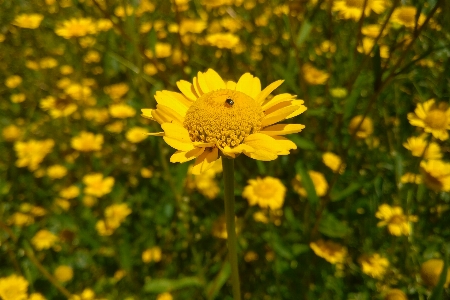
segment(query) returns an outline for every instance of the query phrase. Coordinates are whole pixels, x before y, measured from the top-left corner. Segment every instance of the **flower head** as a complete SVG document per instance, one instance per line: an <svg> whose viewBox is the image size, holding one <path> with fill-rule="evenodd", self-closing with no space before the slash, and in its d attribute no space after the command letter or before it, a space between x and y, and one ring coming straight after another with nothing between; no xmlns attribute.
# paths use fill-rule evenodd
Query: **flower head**
<svg viewBox="0 0 450 300"><path fill-rule="evenodd" d="M36 249L39 250L48 249L54 245L58 241L58 237L49 231L44 229L42 229L37 232L31 240L31 242Z"/></svg>
<svg viewBox="0 0 450 300"><path fill-rule="evenodd" d="M114 184L114 178L112 177L108 177L104 178L102 173L93 173L86 175L83 178L83 182L86 186L83 193L97 197L101 197L111 192Z"/></svg>
<svg viewBox="0 0 450 300"><path fill-rule="evenodd" d="M365 16L368 16L372 10L377 13L381 13L385 10L386 6L385 0L366 0L366 4L364 0L338 0L334 1L332 11L339 11L339 16L344 19L352 19L356 21L360 19L363 13L363 8Z"/></svg>
<svg viewBox="0 0 450 300"><path fill-rule="evenodd" d="M18 27L31 29L35 29L39 27L42 20L43 20L44 16L40 14L19 14L21 15L17 15L12 23L14 25Z"/></svg>
<svg viewBox="0 0 450 300"><path fill-rule="evenodd" d="M65 265L61 265L56 268L54 272L54 275L57 280L61 282L65 282L70 281L73 277L73 271L72 267Z"/></svg>
<svg viewBox="0 0 450 300"><path fill-rule="evenodd" d="M403 6L395 9L390 20L391 22L399 24L404 26L408 28L414 28L416 25L416 17L417 11L416 7L412 6ZM418 21L418 25L422 25L424 22L426 18L423 14L420 14Z"/></svg>
<svg viewBox="0 0 450 300"><path fill-rule="evenodd" d="M236 47L240 40L239 37L231 33L214 33L214 34L207 35L206 40L209 45L217 47L221 49L232 49Z"/></svg>
<svg viewBox="0 0 450 300"><path fill-rule="evenodd" d="M440 147L437 143L433 142L427 142L424 136L420 136L418 137L411 137L407 139L407 141L403 145L406 149L410 150L412 155L416 157L423 157L423 159L438 159L442 158L442 155Z"/></svg>
<svg viewBox="0 0 450 300"><path fill-rule="evenodd" d="M316 68L312 65L308 63L307 63L303 65L302 69L303 75L307 83L312 85L316 85L325 84L329 77L329 74Z"/></svg>
<svg viewBox="0 0 450 300"><path fill-rule="evenodd" d="M142 254L142 260L144 263L148 263L153 261L155 262L159 262L161 259L162 253L161 248L156 246L156 247L149 248L145 250Z"/></svg>
<svg viewBox="0 0 450 300"><path fill-rule="evenodd" d="M27 142L23 142L19 141L14 144L14 148L18 157L16 164L17 167L27 167L31 171L35 171L46 155L53 149L54 143L53 139L41 140L43 141L35 140L30 140Z"/></svg>
<svg viewBox="0 0 450 300"><path fill-rule="evenodd" d="M85 36L89 34L95 34L97 30L96 24L89 18L81 18L77 19L73 18L65 21L61 24L55 29L56 34L65 38L65 39L69 39L75 37L81 37Z"/></svg>
<svg viewBox="0 0 450 300"><path fill-rule="evenodd" d="M249 185L246 186L242 194L243 197L246 198L251 206L258 204L262 208L270 208L271 210L275 210L281 208L284 202L286 188L283 184L279 179L268 176L267 177L254 179L248 181Z"/></svg>
<svg viewBox="0 0 450 300"><path fill-rule="evenodd" d="M423 281L427 286L431 287L435 287L438 283L440 276L444 266L444 261L441 259L431 259L422 263L420 270L420 274ZM447 279L445 284L446 288L450 283L450 267L447 271Z"/></svg>
<svg viewBox="0 0 450 300"><path fill-rule="evenodd" d="M314 185L316 192L317 196L321 197L325 195L327 193L328 189L328 184L323 174L319 172L311 170L308 173ZM299 194L304 197L307 197L307 192L303 185L301 176L298 173L295 178L292 180L292 184L295 191Z"/></svg>
<svg viewBox="0 0 450 300"><path fill-rule="evenodd" d="M434 98L423 103L419 103L416 108L414 113L408 113L408 119L411 125L424 128L424 131L432 134L434 137L443 141L449 138L448 131L450 128L450 109L446 103L442 103L436 104Z"/></svg>
<svg viewBox="0 0 450 300"><path fill-rule="evenodd" d="M327 152L322 155L322 160L325 165L330 168L333 172L342 174L344 171L346 166L344 164L339 156L331 152Z"/></svg>
<svg viewBox="0 0 450 300"><path fill-rule="evenodd" d="M7 277L0 278L0 298L3 300L25 300L28 298L27 291L29 283L24 277L13 274Z"/></svg>
<svg viewBox="0 0 450 300"><path fill-rule="evenodd" d="M98 135L94 135L93 133L82 131L79 136L73 137L71 140L71 146L76 150L83 152L88 152L97 151L101 150L101 149L103 142L103 135L99 134Z"/></svg>
<svg viewBox="0 0 450 300"><path fill-rule="evenodd" d="M139 127L133 127L128 130L125 135L127 140L132 143L138 143L144 140L147 136L147 131L145 128Z"/></svg>
<svg viewBox="0 0 450 300"><path fill-rule="evenodd" d="M375 215L377 218L381 220L377 225L379 227L388 226L388 230L391 234L395 236L399 236L403 235L408 236L411 231L411 227L410 222L417 222L417 216L408 216L403 213L403 209L398 206L392 206L392 207L387 204L381 204L378 210Z"/></svg>
<svg viewBox="0 0 450 300"><path fill-rule="evenodd" d="M297 116L306 110L302 100L297 100L293 95L283 94L267 99L270 93L281 84L281 80L274 82L261 91L260 80L248 73L242 75L238 82L229 81L225 82L214 70L210 69L206 73L199 72L197 77L194 77L193 84L182 80L177 83L181 93L167 91L157 92L155 97L158 104L156 109L142 109L143 116L156 121L160 124L164 132L154 133L149 135L163 136L164 140L172 147L178 150L171 158L171 162L185 162L196 158L192 174L199 174L211 167L221 154L233 158L242 153L254 159L267 161L276 159L280 155L287 155L291 149L296 149L296 145L281 135L300 132L305 126L298 124L274 124L280 121Z"/></svg>
<svg viewBox="0 0 450 300"><path fill-rule="evenodd" d="M422 161L420 165L423 180L427 187L433 190L438 191L443 191L447 192L450 191L450 163L444 162L440 160L431 160L429 161Z"/></svg>
<svg viewBox="0 0 450 300"><path fill-rule="evenodd" d="M310 243L310 246L316 255L321 257L333 264L342 264L347 256L347 248L337 243L330 241L318 240L318 241Z"/></svg>
<svg viewBox="0 0 450 300"><path fill-rule="evenodd" d="M392 289L385 295L384 300L408 300L407 296L406 295L402 290L398 289Z"/></svg>
<svg viewBox="0 0 450 300"><path fill-rule="evenodd" d="M369 137L373 132L373 123L370 117L365 117L363 120L363 116L359 115L351 119L349 126L349 129L350 133L356 132L355 131L359 123L362 121L361 125L356 133L356 137L363 139Z"/></svg>
<svg viewBox="0 0 450 300"><path fill-rule="evenodd" d="M361 266L363 273L364 273L374 278L382 278L384 275L386 271L389 266L389 260L383 257L376 253L369 256L370 255L364 255L359 258L359 262Z"/></svg>
<svg viewBox="0 0 450 300"><path fill-rule="evenodd" d="M5 86L12 89L17 87L18 86L22 83L22 78L20 76L16 75L14 75L7 77L7 79L5 81Z"/></svg>

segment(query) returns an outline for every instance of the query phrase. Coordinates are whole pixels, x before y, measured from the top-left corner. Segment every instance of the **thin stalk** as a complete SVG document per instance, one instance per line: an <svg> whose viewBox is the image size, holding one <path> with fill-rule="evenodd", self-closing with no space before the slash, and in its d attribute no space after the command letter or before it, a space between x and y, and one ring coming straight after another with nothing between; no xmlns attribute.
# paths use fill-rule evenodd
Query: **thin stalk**
<svg viewBox="0 0 450 300"><path fill-rule="evenodd" d="M235 227L235 208L234 185L234 159L229 159L225 157L222 157L223 174L224 182L224 194L225 210L225 214L227 233L227 240L229 255L229 259L231 267L231 275L233 294L233 300L241 300L240 287L240 283L238 267L237 250L237 241Z"/></svg>

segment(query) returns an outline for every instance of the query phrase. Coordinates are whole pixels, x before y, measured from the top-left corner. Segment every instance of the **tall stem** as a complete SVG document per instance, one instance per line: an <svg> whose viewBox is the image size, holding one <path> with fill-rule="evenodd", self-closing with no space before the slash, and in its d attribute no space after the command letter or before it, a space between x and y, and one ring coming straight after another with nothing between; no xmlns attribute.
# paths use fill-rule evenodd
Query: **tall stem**
<svg viewBox="0 0 450 300"><path fill-rule="evenodd" d="M229 159L225 157L222 157L223 174L224 182L224 190L225 212L226 223L227 233L227 239L229 255L229 259L231 266L231 274L233 293L233 300L241 300L240 287L239 273L238 269L237 248L237 241L235 227L235 209L234 205L235 201L234 192L234 159Z"/></svg>

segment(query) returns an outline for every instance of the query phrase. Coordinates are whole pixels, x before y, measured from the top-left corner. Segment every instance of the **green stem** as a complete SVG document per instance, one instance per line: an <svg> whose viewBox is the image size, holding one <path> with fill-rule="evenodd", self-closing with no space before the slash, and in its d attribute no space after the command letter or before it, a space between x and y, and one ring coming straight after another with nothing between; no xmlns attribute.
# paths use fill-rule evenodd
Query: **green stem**
<svg viewBox="0 0 450 300"><path fill-rule="evenodd" d="M240 289L240 284L238 267L237 250L237 241L235 227L235 209L234 204L235 200L234 195L234 159L229 159L223 156L222 159L224 186L225 213L227 233L227 239L229 254L229 259L231 266L231 274L233 293L233 300L241 300Z"/></svg>

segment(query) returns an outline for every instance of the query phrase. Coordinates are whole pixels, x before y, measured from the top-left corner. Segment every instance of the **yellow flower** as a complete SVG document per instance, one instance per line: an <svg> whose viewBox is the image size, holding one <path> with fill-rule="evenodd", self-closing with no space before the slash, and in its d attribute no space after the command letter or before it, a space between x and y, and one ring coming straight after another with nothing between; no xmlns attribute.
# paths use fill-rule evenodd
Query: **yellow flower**
<svg viewBox="0 0 450 300"><path fill-rule="evenodd" d="M406 173L401 177L400 182L403 183L413 183L418 184L422 183L422 178L420 174Z"/></svg>
<svg viewBox="0 0 450 300"><path fill-rule="evenodd" d="M337 155L331 152L327 152L322 155L322 160L325 165L330 168L333 172L337 173L338 171L341 175L344 171L346 166L342 162L341 158Z"/></svg>
<svg viewBox="0 0 450 300"><path fill-rule="evenodd" d="M64 166L56 164L57 165L50 166L47 170L47 174L50 178L55 179L59 179L63 177L67 174L67 168L64 167Z"/></svg>
<svg viewBox="0 0 450 300"><path fill-rule="evenodd" d="M373 132L373 124L372 119L366 116L363 120L361 125L356 133L356 137L363 139L369 137ZM350 133L353 134L356 129L358 125L361 121L363 117L362 115L358 115L358 116L353 117L351 121L350 120L349 129Z"/></svg>
<svg viewBox="0 0 450 300"><path fill-rule="evenodd" d="M328 190L328 184L323 174L322 173L311 170L308 173L314 185L316 192L317 196L321 197L325 195L327 195L326 194ZM292 182L292 183L294 190L302 196L307 198L307 192L305 188L303 186L301 177L298 173Z"/></svg>
<svg viewBox="0 0 450 300"><path fill-rule="evenodd" d="M392 289L385 295L384 300L408 300L407 296L406 295L402 290L398 289Z"/></svg>
<svg viewBox="0 0 450 300"><path fill-rule="evenodd" d="M267 224L269 220L266 214L262 211L258 211L253 214L253 219L257 222L259 222Z"/></svg>
<svg viewBox="0 0 450 300"><path fill-rule="evenodd" d="M172 48L171 44L166 43L162 43L158 42L155 46L156 57L159 58L164 58L168 57L172 55ZM153 52L150 50L146 50L145 53L146 56L150 58L154 57Z"/></svg>
<svg viewBox="0 0 450 300"><path fill-rule="evenodd" d="M273 210L278 209L282 207L285 199L286 188L283 184L279 179L268 176L263 178L252 179L248 181L249 185L246 186L242 194L243 197L246 198L251 206L258 204L262 208L269 208Z"/></svg>
<svg viewBox="0 0 450 300"><path fill-rule="evenodd" d="M339 12L339 17L346 19L352 19L356 21L360 19L363 13L363 7L364 11L365 16L368 16L372 10L379 14L385 10L387 3L385 3L385 0L366 0L366 5L364 6L365 0L338 0L333 2L332 10Z"/></svg>
<svg viewBox="0 0 450 300"><path fill-rule="evenodd" d="M214 236L221 239L227 239L227 231L226 227L225 216L223 215L219 217L218 217L213 224L212 232L213 236ZM237 236L240 232L241 226L240 221L239 223L237 219L235 216L236 225L235 229Z"/></svg>
<svg viewBox="0 0 450 300"><path fill-rule="evenodd" d="M147 131L145 128L139 127L133 127L127 131L125 135L127 140L132 143L138 143L144 140L147 136Z"/></svg>
<svg viewBox="0 0 450 300"><path fill-rule="evenodd" d="M114 104L109 107L109 111L112 117L117 118L122 118L120 119L131 117L133 117L136 113L135 109L128 105L124 104Z"/></svg>
<svg viewBox="0 0 450 300"><path fill-rule="evenodd" d="M422 175L423 180L426 186L433 190L438 191L443 191L447 192L450 191L450 163L445 162L438 160L431 160L429 161L423 161L420 163L420 167Z"/></svg>
<svg viewBox="0 0 450 300"><path fill-rule="evenodd" d="M107 131L115 133L119 133L122 132L124 125L122 121L117 121L110 124L109 124L105 127Z"/></svg>
<svg viewBox="0 0 450 300"><path fill-rule="evenodd" d="M167 292L160 294L158 294L156 300L173 300L173 298L171 294Z"/></svg>
<svg viewBox="0 0 450 300"><path fill-rule="evenodd" d="M94 50L91 50L84 56L83 61L86 63L96 63L100 62L101 58L100 53Z"/></svg>
<svg viewBox="0 0 450 300"><path fill-rule="evenodd" d="M108 19L98 19L97 22L97 28L96 26L97 31L107 31L113 27L113 23Z"/></svg>
<svg viewBox="0 0 450 300"><path fill-rule="evenodd" d="M436 104L434 99L431 99L423 103L419 103L416 108L414 113L408 113L408 119L411 125L423 128L425 132L431 133L434 137L443 141L448 139L449 136L447 130L450 130L450 109L446 103L442 103Z"/></svg>
<svg viewBox="0 0 450 300"><path fill-rule="evenodd" d="M2 134L5 141L12 142L17 140L21 138L22 134L22 130L20 128L13 124L3 127Z"/></svg>
<svg viewBox="0 0 450 300"><path fill-rule="evenodd" d="M71 97L72 99L80 101L89 101L90 96L92 95L92 91L90 87L88 86L76 83L71 83L66 87L64 89L65 94Z"/></svg>
<svg viewBox="0 0 450 300"><path fill-rule="evenodd" d="M222 171L222 162L220 158L213 164L213 166L199 175L193 175L193 168L192 164L188 169L187 186L190 189L196 189L203 195L209 199L213 199L216 198L220 191L219 185L215 179L216 174Z"/></svg>
<svg viewBox="0 0 450 300"><path fill-rule="evenodd" d="M23 142L19 141L14 143L14 148L18 157L16 164L17 167L27 167L31 171L35 171L46 155L52 151L54 145L54 141L52 139L42 140L43 141L35 140L30 140L27 142Z"/></svg>
<svg viewBox="0 0 450 300"><path fill-rule="evenodd" d="M422 263L420 270L420 274L423 281L427 286L431 287L435 287L437 284L439 280L439 278L444 266L444 261L440 259L431 259ZM447 277L446 282L444 286L447 287L450 283L450 267L447 271Z"/></svg>
<svg viewBox="0 0 450 300"><path fill-rule="evenodd" d="M391 206L387 204L383 204L379 206L378 210L375 215L378 219L382 220L376 225L379 227L388 226L388 230L391 234L395 236L399 236L403 235L408 236L411 231L411 226L410 222L417 222L417 216L410 216L404 215L402 207L396 206L391 207Z"/></svg>
<svg viewBox="0 0 450 300"><path fill-rule="evenodd" d="M304 78L308 84L315 85L325 84L329 77L329 74L325 72L315 68L314 66L308 63L305 63L302 68L302 70Z"/></svg>
<svg viewBox="0 0 450 300"><path fill-rule="evenodd" d="M89 288L85 288L87 289L84 289L82 293L80 295L81 299L84 300L94 300L95 298L95 294L93 290Z"/></svg>
<svg viewBox="0 0 450 300"><path fill-rule="evenodd" d="M381 25L379 24L371 24L363 27L362 26L361 33L364 35L370 38L375 39L377 38L379 34L381 29ZM388 26L386 26L381 36L385 36L388 32Z"/></svg>
<svg viewBox="0 0 450 300"><path fill-rule="evenodd" d="M417 11L416 7L412 6L404 6L396 8L392 14L390 21L404 26L408 28L414 28L416 23L416 17ZM423 14L420 14L418 21L419 26L423 24L426 18Z"/></svg>
<svg viewBox="0 0 450 300"><path fill-rule="evenodd" d="M12 76L7 77L6 81L5 79L5 84L7 87L12 89L17 87L18 86L22 83L22 78L20 76L16 75L12 75Z"/></svg>
<svg viewBox="0 0 450 300"><path fill-rule="evenodd" d="M210 34L206 36L206 41L209 45L217 47L221 49L232 49L237 46L240 40L239 37L231 33L213 33L215 34Z"/></svg>
<svg viewBox="0 0 450 300"><path fill-rule="evenodd" d="M18 275L12 274L11 276L5 277L0 278L0 298L3 300L27 300L27 291L29 283L24 277Z"/></svg>
<svg viewBox="0 0 450 300"><path fill-rule="evenodd" d="M123 203L124 204L115 204L108 206L105 210L105 222L108 227L115 228L113 229L118 228L128 215L132 212L129 208L127 204Z"/></svg>
<svg viewBox="0 0 450 300"><path fill-rule="evenodd" d="M156 93L157 109L142 109L143 116L156 121L160 124L164 132L154 133L148 135L163 136L164 140L172 147L178 150L171 158L171 162L185 162L196 158L193 169L193 174L199 174L210 168L219 157L219 149L221 154L234 158L241 152L254 159L267 161L276 159L280 155L288 155L290 149L296 149L296 145L281 135L300 132L305 126L300 124L274 124L280 121L297 116L306 110L302 100L298 100L292 95L284 93L267 100L268 95L284 81L280 80L271 84L262 91L259 79L248 73L243 74L237 83L231 81L225 82L214 70L210 69L206 73L199 72L198 77L194 77L193 84L183 80L176 82L182 93L164 91Z"/></svg>
<svg viewBox="0 0 450 300"><path fill-rule="evenodd" d="M66 199L71 199L75 198L79 196L80 192L79 188L75 185L72 185L68 187L63 189L60 191L59 196Z"/></svg>
<svg viewBox="0 0 450 300"><path fill-rule="evenodd" d="M60 70L61 74L66 75L72 74L73 72L74 71L72 66L68 65L64 65L60 67Z"/></svg>
<svg viewBox="0 0 450 300"><path fill-rule="evenodd" d="M46 300L46 299L42 294L38 293L32 293L27 300Z"/></svg>
<svg viewBox="0 0 450 300"><path fill-rule="evenodd" d="M357 51L360 53L369 54L372 49L374 46L374 40L371 38L364 37L362 40L362 44L357 46ZM380 45L380 57L383 58L389 58L389 47L386 45ZM374 52L372 50L371 56L374 56Z"/></svg>
<svg viewBox="0 0 450 300"><path fill-rule="evenodd" d="M194 19L182 19L180 23L179 31L180 35L184 35L188 33L192 33L197 34L202 32L207 27L207 23L203 20L199 19L198 20Z"/></svg>
<svg viewBox="0 0 450 300"><path fill-rule="evenodd" d="M34 219L33 216L28 215L21 212L16 212L9 217L8 222L10 224L12 224L19 227L26 226L34 223Z"/></svg>
<svg viewBox="0 0 450 300"><path fill-rule="evenodd" d="M40 101L40 105L41 109L45 110L49 110L50 115L54 118L66 117L70 115L77 110L77 105L67 98L68 97L63 96L56 98L52 96L48 96Z"/></svg>
<svg viewBox="0 0 450 300"><path fill-rule="evenodd" d="M72 267L65 265L61 265L56 268L54 272L54 275L57 280L61 282L65 282L70 281L73 277L73 271Z"/></svg>
<svg viewBox="0 0 450 300"><path fill-rule="evenodd" d="M96 24L89 18L81 18L77 19L73 18L65 21L56 28L55 31L58 36L62 36L63 38L68 39L75 37L81 37L85 36L89 34L96 34Z"/></svg>
<svg viewBox="0 0 450 300"><path fill-rule="evenodd" d="M99 124L103 124L109 120L109 114L108 109L104 108L87 108L89 109L85 109L83 113L83 117L87 120L91 120Z"/></svg>
<svg viewBox="0 0 450 300"><path fill-rule="evenodd" d="M58 61L55 59L51 57L46 57L42 59L41 59L39 63L40 68L43 69L51 69L57 66L58 65Z"/></svg>
<svg viewBox="0 0 450 300"><path fill-rule="evenodd" d="M438 159L442 158L442 155L440 147L437 143L433 142L427 142L424 135L417 137L411 137L406 140L408 141L402 144L406 149L410 150L412 155L416 157L423 157L423 159Z"/></svg>
<svg viewBox="0 0 450 300"><path fill-rule="evenodd" d="M160 247L153 247L145 250L142 254L142 261L145 263L149 263L153 261L155 262L159 262L160 261L162 256L162 252Z"/></svg>
<svg viewBox="0 0 450 300"><path fill-rule="evenodd" d="M129 91L129 87L128 84L124 83L117 83L119 84L114 84L106 87L104 88L104 92L111 97L111 99L115 100L119 100L121 98Z"/></svg>
<svg viewBox="0 0 450 300"><path fill-rule="evenodd" d="M55 245L58 240L58 237L49 231L44 229L40 229L34 236L31 240L31 242L36 249L39 250L48 249L53 246Z"/></svg>
<svg viewBox="0 0 450 300"><path fill-rule="evenodd" d="M102 236L109 236L113 234L116 228L108 227L105 221L103 220L98 220L96 224L96 229L99 235Z"/></svg>
<svg viewBox="0 0 450 300"><path fill-rule="evenodd" d="M371 277L380 279L383 278L383 277L389 266L390 265L388 259L385 258L380 256L380 255L376 253L371 255L370 256L366 255L361 256L358 261L361 265L362 271L367 275L371 276Z"/></svg>
<svg viewBox="0 0 450 300"><path fill-rule="evenodd" d="M244 259L246 262L250 262L258 260L258 254L254 251L248 251L246 254L245 252Z"/></svg>
<svg viewBox="0 0 450 300"><path fill-rule="evenodd" d="M92 174L85 175L83 178L83 182L86 186L84 190L84 193L97 197L101 197L111 192L114 184L114 179L113 177L109 177L103 178L103 175L100 173L90 173Z"/></svg>
<svg viewBox="0 0 450 300"><path fill-rule="evenodd" d="M12 94L10 98L11 100L11 102L16 103L21 103L26 100L26 98L25 94L21 93L17 93L19 94Z"/></svg>
<svg viewBox="0 0 450 300"><path fill-rule="evenodd" d="M11 24L22 28L35 29L39 27L42 20L43 20L44 16L40 14L21 14L16 16L14 20Z"/></svg>
<svg viewBox="0 0 450 300"><path fill-rule="evenodd" d="M141 167L140 173L143 178L151 178L153 175L153 171L151 169L143 167L142 169Z"/></svg>
<svg viewBox="0 0 450 300"><path fill-rule="evenodd" d="M309 243L311 248L317 256L321 257L333 264L342 264L347 256L347 248L337 243L330 241L325 241L321 239L317 241Z"/></svg>
<svg viewBox="0 0 450 300"><path fill-rule="evenodd" d="M73 137L71 140L71 146L76 150L83 152L88 152L97 151L101 150L103 142L104 142L103 137L104 136L100 134L94 135L93 133L82 131L79 136Z"/></svg>

